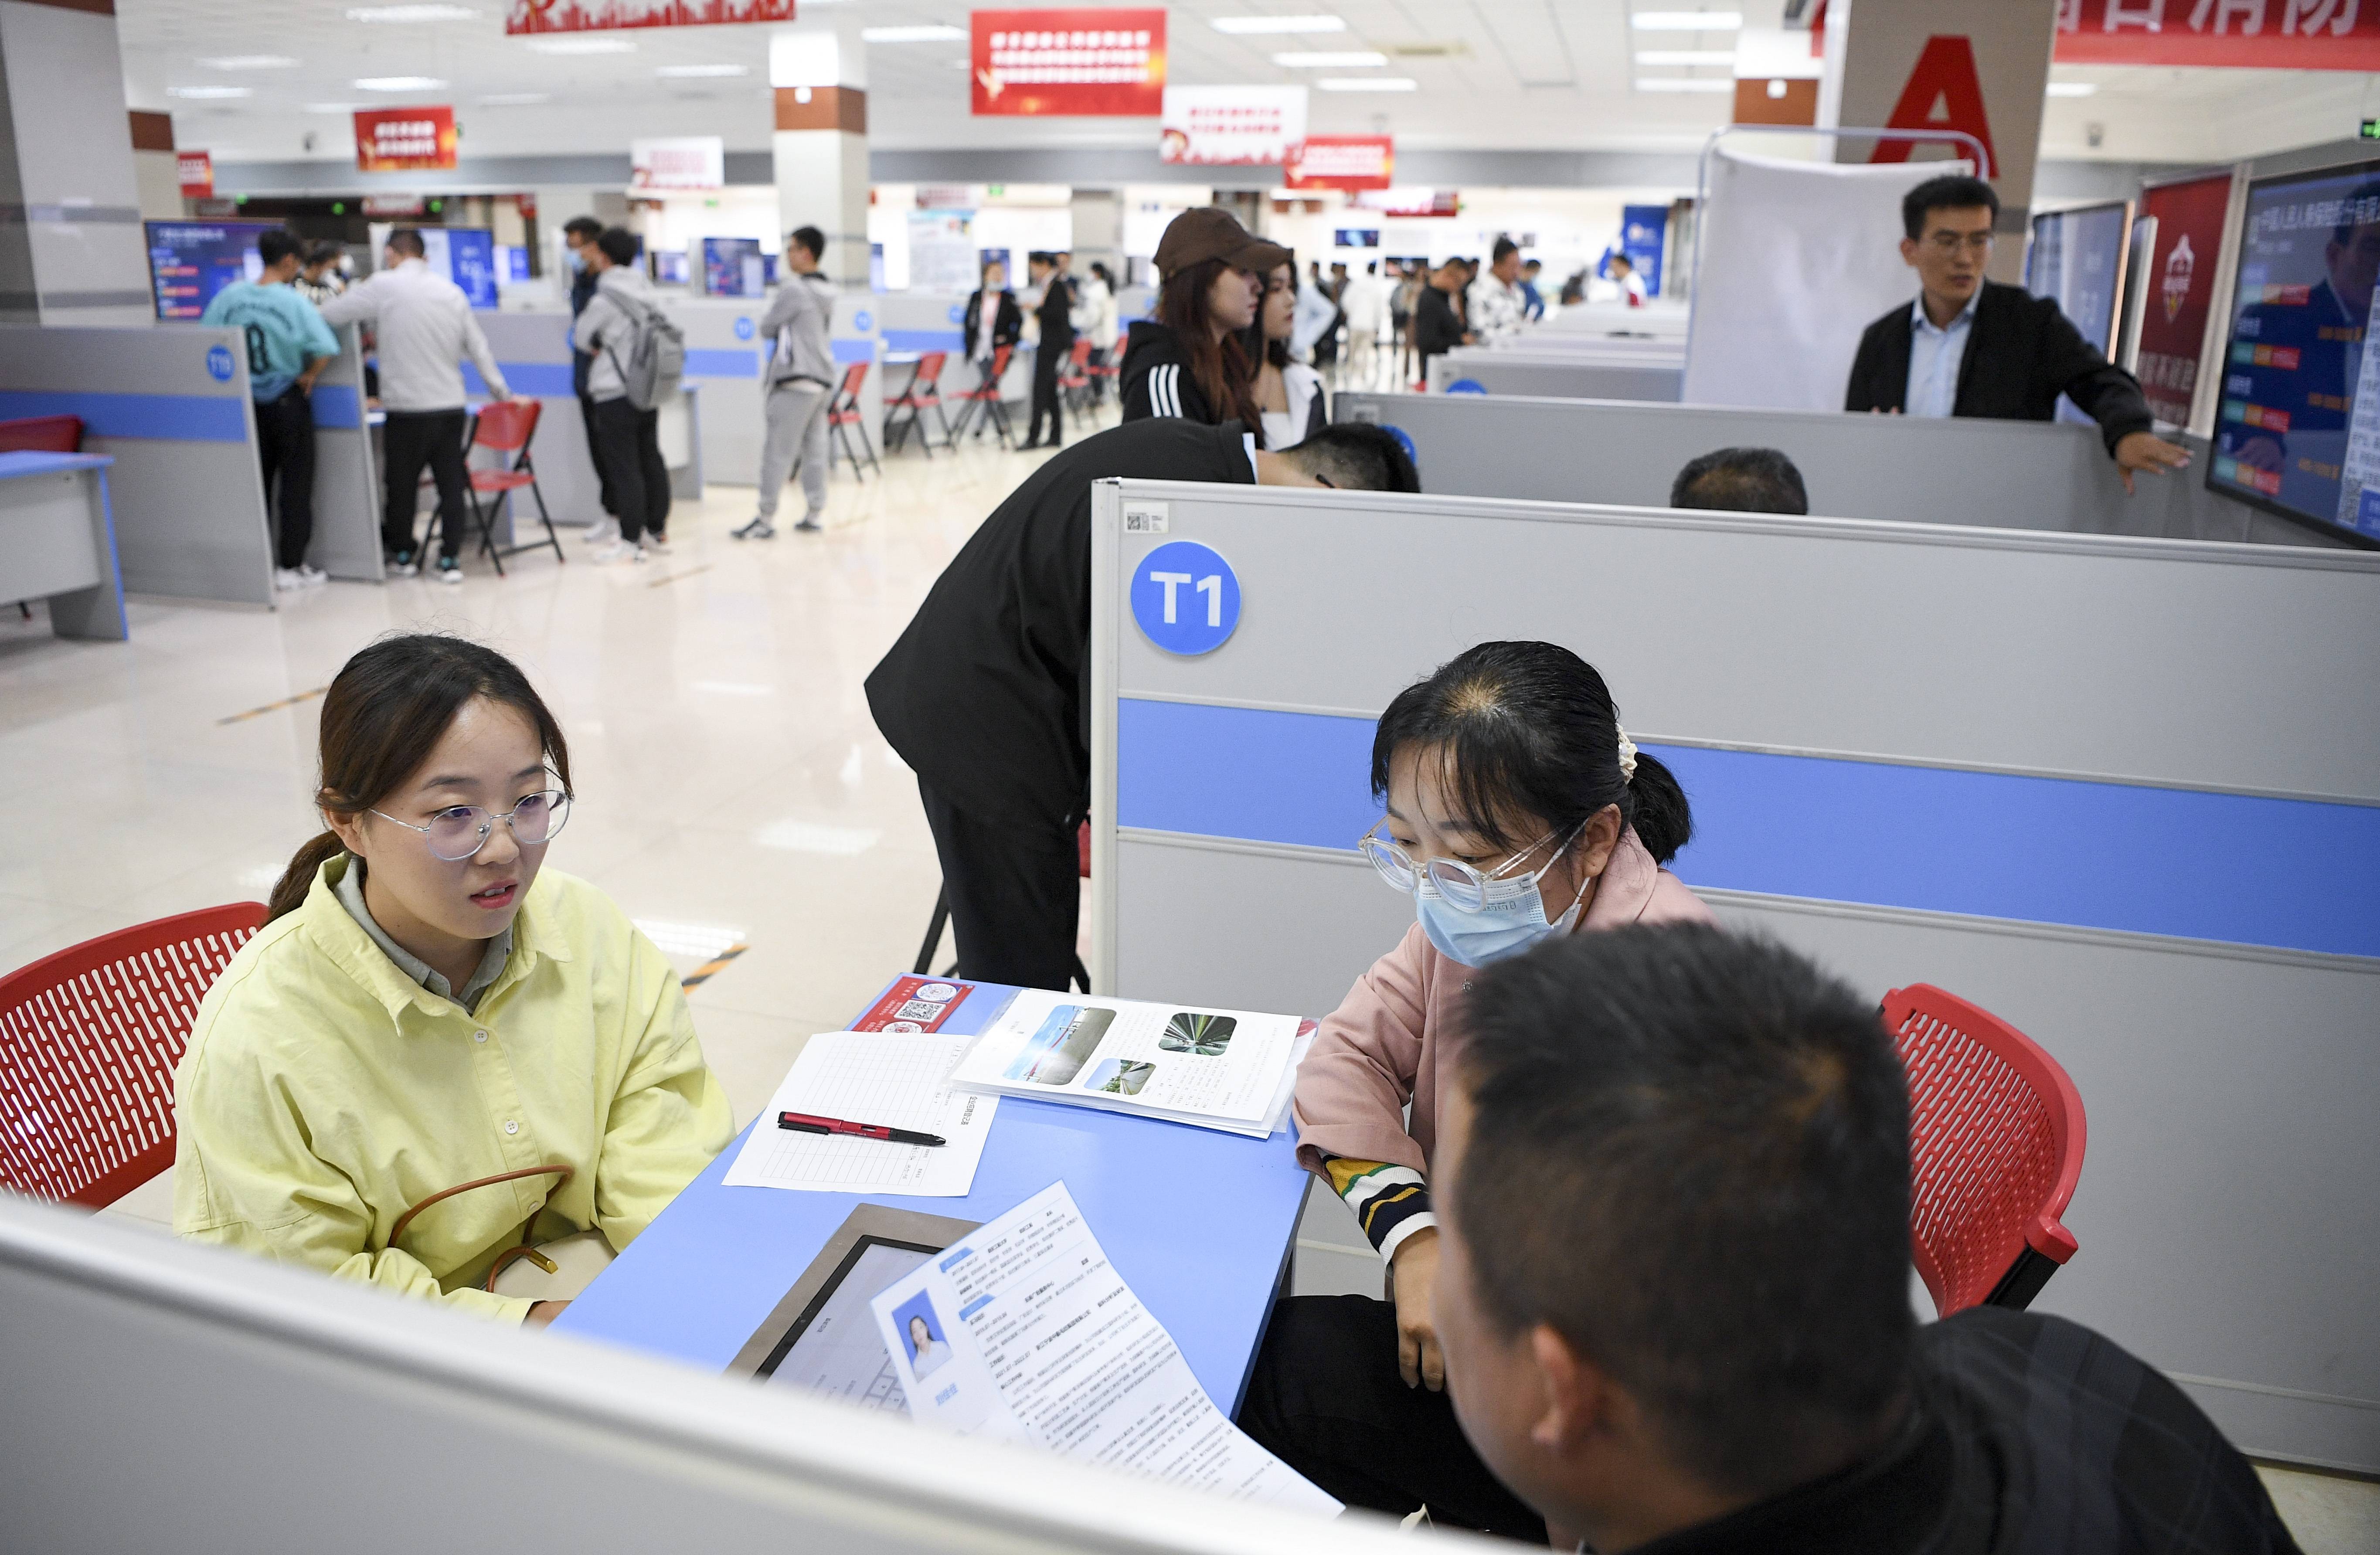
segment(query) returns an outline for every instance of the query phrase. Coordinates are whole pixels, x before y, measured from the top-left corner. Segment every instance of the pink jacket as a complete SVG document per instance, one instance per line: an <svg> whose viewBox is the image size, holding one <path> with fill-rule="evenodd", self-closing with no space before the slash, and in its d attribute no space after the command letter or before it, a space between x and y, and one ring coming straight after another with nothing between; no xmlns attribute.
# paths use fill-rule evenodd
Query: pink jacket
<svg viewBox="0 0 2380 1555"><path fill-rule="evenodd" d="M1318 1173L1327 1156L1405 1165L1427 1175L1435 1143L1438 1101L1459 1051L1460 1000L1473 970L1439 954L1417 923L1358 980L1337 1010L1324 1021L1297 1077L1293 1111L1299 1132L1298 1160ZM1583 917L1580 930L1603 930L1639 923L1714 922L1710 910L1678 879L1656 864L1632 830L1623 833ZM1410 1132L1403 1117L1406 1101L1411 1100Z"/></svg>

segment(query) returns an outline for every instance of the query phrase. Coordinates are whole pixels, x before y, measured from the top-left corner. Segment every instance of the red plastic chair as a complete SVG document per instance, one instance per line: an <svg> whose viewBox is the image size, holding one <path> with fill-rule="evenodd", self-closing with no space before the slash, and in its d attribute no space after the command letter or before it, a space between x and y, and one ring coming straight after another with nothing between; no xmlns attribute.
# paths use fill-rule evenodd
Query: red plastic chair
<svg viewBox="0 0 2380 1555"><path fill-rule="evenodd" d="M176 1145L171 1086L202 997L231 959L264 921L265 905L250 902L203 909L127 929L76 945L0 978L0 1187L96 1210L171 1167Z"/></svg>
<svg viewBox="0 0 2380 1555"><path fill-rule="evenodd" d="M84 423L75 415L50 415L0 420L0 452L41 452L71 454L79 452Z"/></svg>
<svg viewBox="0 0 2380 1555"><path fill-rule="evenodd" d="M539 488L529 448L541 415L542 403L535 399L516 399L486 404L474 419L466 445L466 456L479 448L514 456L509 463L499 468L474 468L468 472L473 520L481 533L480 552L492 560L499 577L504 576L504 558L550 545L559 562L567 561ZM525 487L531 492L548 538L545 541L499 548L493 538L492 522L504 495Z"/></svg>
<svg viewBox="0 0 2380 1555"><path fill-rule="evenodd" d="M915 975L928 976L934 954L939 947L949 922L950 912L946 884L939 889L929 930L913 970ZM1091 836L1089 824L1087 818L1078 828L1077 837L1078 878L1088 879L1091 873ZM1077 955L1072 968L1074 981L1086 994L1091 991L1088 972ZM955 975L954 965L944 976Z"/></svg>
<svg viewBox="0 0 2380 1555"><path fill-rule="evenodd" d="M829 461L831 470L835 447L839 445L853 468L856 480L860 480L859 468L863 454L868 464L881 473L874 450L866 434L858 395L870 364L864 362L849 364L842 383L832 398L827 411L831 436ZM851 439L854 429L858 432L859 447L855 451Z"/></svg>
<svg viewBox="0 0 2380 1555"><path fill-rule="evenodd" d="M1078 415L1087 410L1092 382L1089 368L1092 346L1089 339L1078 337L1075 342L1066 361L1061 365L1056 383L1059 390L1069 408Z"/></svg>
<svg viewBox="0 0 2380 1555"><path fill-rule="evenodd" d="M983 419L994 427L997 439L1003 448L1009 444L1013 431L999 387L1014 353L1014 346L1004 345L996 347L992 357L983 370L978 385L961 397L961 414L952 435L964 433L979 407L983 410Z"/></svg>
<svg viewBox="0 0 2380 1555"><path fill-rule="evenodd" d="M1912 1252L1916 1267L1942 1317L1982 1304L2023 1309L2079 1245L2058 1219L2074 1193L2084 1155L2088 1129L2079 1092L2060 1065L2023 1034L1973 1005L1928 984L1888 991L1881 1009L1907 1071L1911 1104Z"/></svg>
<svg viewBox="0 0 2380 1555"><path fill-rule="evenodd" d="M888 454L903 443L913 426L918 433L921 450L930 458L930 436L922 421L922 411L933 409L941 427L946 447L954 447L951 428L939 392L939 380L944 369L948 353L937 351L923 354L913 367L911 377L901 394L886 402L886 417L882 431L884 446ZM908 421L900 421L898 412L909 411Z"/></svg>

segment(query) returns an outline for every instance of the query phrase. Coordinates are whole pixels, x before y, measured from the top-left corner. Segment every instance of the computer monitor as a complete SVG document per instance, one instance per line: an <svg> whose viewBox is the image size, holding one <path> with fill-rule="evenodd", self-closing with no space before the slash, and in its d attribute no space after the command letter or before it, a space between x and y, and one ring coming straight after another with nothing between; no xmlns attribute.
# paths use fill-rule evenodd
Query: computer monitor
<svg viewBox="0 0 2380 1555"><path fill-rule="evenodd" d="M2380 356L2366 350L2363 337L2380 270L2380 159L2257 179L2250 183L2221 379L2208 487L2301 522L2380 546Z"/></svg>
<svg viewBox="0 0 2380 1555"><path fill-rule="evenodd" d="M233 281L256 279L263 269L256 240L261 233L277 228L278 223L227 221L151 221L144 223L156 317L160 320L197 322L212 298Z"/></svg>
<svg viewBox="0 0 2380 1555"><path fill-rule="evenodd" d="M704 237L701 241L703 295L745 298L765 296L766 283L761 245L758 239L736 237Z"/></svg>
<svg viewBox="0 0 2380 1555"><path fill-rule="evenodd" d="M2053 299L2084 339L2113 360L2118 352L2117 334L2130 241L2131 208L2128 201L2117 201L2034 215L2032 222L2032 240L2025 258L2024 285L2034 296ZM2061 396L2058 408L2058 419L2090 424L2092 419Z"/></svg>
<svg viewBox="0 0 2380 1555"><path fill-rule="evenodd" d="M1334 248L1378 249L1380 239L1380 228L1341 228L1334 230Z"/></svg>
<svg viewBox="0 0 2380 1555"><path fill-rule="evenodd" d="M425 261L433 273L446 276L464 291L471 309L494 311L499 306L497 252L492 230L481 228L414 225L423 242ZM369 227L370 246L376 263L392 232L407 224L375 223Z"/></svg>
<svg viewBox="0 0 2380 1555"><path fill-rule="evenodd" d="M683 285L688 284L691 267L688 256L684 249L657 249L650 250L648 257L652 279L656 284Z"/></svg>

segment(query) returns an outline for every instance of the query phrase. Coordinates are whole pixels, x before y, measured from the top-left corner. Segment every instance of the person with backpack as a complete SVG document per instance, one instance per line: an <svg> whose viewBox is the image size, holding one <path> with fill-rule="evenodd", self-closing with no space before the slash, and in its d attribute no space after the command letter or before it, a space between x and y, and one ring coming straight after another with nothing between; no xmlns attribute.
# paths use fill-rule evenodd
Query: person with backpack
<svg viewBox="0 0 2380 1555"><path fill-rule="evenodd" d="M761 456L757 515L730 534L736 540L774 539L774 520L780 494L797 467L808 508L795 529L817 533L828 493L829 410L837 375L829 334L836 288L818 269L826 240L820 228L805 225L789 234L784 251L787 274L760 321L759 334L770 342L764 415L766 427Z"/></svg>
<svg viewBox="0 0 2380 1555"><path fill-rule="evenodd" d="M638 239L625 228L612 227L601 234L586 259L597 276L596 291L572 328L573 348L589 353L589 393L594 402L595 456L605 470L619 507L620 539L591 553L597 563L645 560L650 551L667 552L666 526L671 505L670 476L658 440L658 405L675 390L684 361L683 334L658 310L650 285L637 263Z"/></svg>

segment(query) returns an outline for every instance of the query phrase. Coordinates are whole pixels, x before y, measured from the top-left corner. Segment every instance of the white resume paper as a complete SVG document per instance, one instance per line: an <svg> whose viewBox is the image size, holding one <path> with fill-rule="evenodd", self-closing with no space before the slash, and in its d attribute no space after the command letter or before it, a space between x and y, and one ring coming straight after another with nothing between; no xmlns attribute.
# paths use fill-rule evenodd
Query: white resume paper
<svg viewBox="0 0 2380 1555"><path fill-rule="evenodd" d="M843 1032L817 1034L808 1040L771 1099L724 1177L725 1184L844 1193L878 1193L921 1197L963 1197L969 1192L997 1110L998 1098L952 1089L949 1072L972 1039L929 1033ZM785 1111L940 1135L949 1142L941 1148L897 1144L856 1136L783 1130L777 1117Z"/></svg>
<svg viewBox="0 0 2380 1555"><path fill-rule="evenodd" d="M1075 1459L1231 1497L1335 1515L1340 1504L1240 1431L1205 1393L1172 1341L1112 1267L1062 1182L978 1230L876 1295L871 1306L916 1418L952 1429L1036 1443Z"/></svg>

